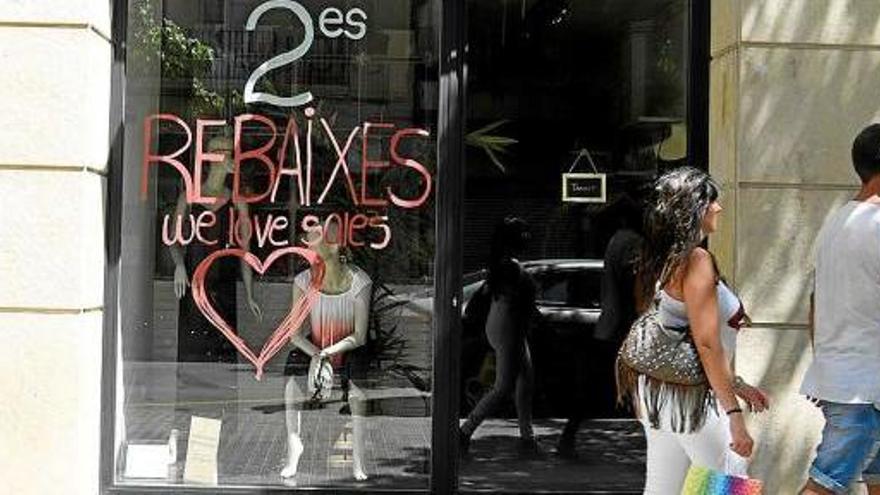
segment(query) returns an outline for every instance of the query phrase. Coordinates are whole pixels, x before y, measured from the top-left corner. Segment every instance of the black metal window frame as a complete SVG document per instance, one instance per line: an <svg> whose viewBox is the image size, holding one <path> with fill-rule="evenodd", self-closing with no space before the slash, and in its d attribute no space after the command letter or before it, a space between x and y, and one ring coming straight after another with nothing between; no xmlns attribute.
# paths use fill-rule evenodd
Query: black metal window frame
<svg viewBox="0 0 880 495"><path fill-rule="evenodd" d="M106 258L102 388L100 483L102 493L228 493L232 494L316 492L341 493L402 494L406 493L446 495L458 492L458 460L457 441L460 349L461 345L462 257L465 116L467 87L467 0L439 0L434 14L439 23L441 57L437 155L438 159L436 205L435 299L434 303L432 429L430 487L425 490L293 489L281 487L240 488L210 487L166 487L122 486L114 484L115 454L117 332L119 303L119 273L121 258L122 171L124 148L125 50L128 0L109 0L112 14L112 52L110 134L106 204L105 243ZM710 0L689 0L689 65L687 91L688 164L708 170L709 128Z"/></svg>

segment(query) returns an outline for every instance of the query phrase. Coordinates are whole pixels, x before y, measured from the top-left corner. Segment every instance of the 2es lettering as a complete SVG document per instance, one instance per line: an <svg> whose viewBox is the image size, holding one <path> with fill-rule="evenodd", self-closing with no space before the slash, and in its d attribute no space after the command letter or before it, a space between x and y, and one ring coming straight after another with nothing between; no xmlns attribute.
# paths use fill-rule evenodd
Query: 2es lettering
<svg viewBox="0 0 880 495"><path fill-rule="evenodd" d="M252 72L245 85L244 94L245 103L262 102L283 107L295 107L305 105L313 100L313 95L308 91L291 96L280 96L255 90L258 80L272 70L294 63L308 53L314 41L315 29L313 18L304 6L293 0L272 0L260 5L252 11L245 25L246 31L254 31L262 15L273 9L284 9L292 12L303 26L304 34L302 42L291 50L276 56L264 62ZM344 12L336 7L329 7L320 12L318 19L318 28L323 35L329 38L337 38L344 36L352 40L361 40L366 34L367 28L366 24L367 16L364 10L356 7Z"/></svg>

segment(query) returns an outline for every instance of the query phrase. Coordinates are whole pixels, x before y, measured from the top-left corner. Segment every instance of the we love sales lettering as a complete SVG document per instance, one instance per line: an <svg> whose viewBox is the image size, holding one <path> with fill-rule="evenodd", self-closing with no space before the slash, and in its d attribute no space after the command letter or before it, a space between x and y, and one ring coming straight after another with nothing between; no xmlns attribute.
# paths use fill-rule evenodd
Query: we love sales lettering
<svg viewBox="0 0 880 495"><path fill-rule="evenodd" d="M228 200L237 205L276 201L282 179L293 181L301 206L305 208L323 205L335 184L345 190L353 210L329 213L322 218L314 214L304 215L298 228L304 233L315 233L321 236L296 236L308 247L321 240L353 247L368 246L373 249L385 249L393 238L386 213L391 208L410 210L420 208L429 199L432 189L432 177L427 167L415 157L403 154L401 145L408 140L427 140L430 136L427 130L416 128L398 128L394 124L365 122L351 129L346 136L338 136L328 121L309 107L301 113L291 113L283 130L265 115L245 114L234 117L233 129L231 198L223 198L204 194L202 179L209 167L219 167L230 158L225 151L206 150L205 144L208 136L221 134L228 121L215 119L197 119L193 130L187 122L174 114L157 114L146 116L143 125L144 152L141 170L141 200L147 200L151 167L170 166L181 178L186 203L211 205ZM213 245L219 242L227 245L245 247L251 242L250 232L260 247L267 245L280 248L291 244L288 217L248 215L232 213L222 216L207 208L197 216L166 214L163 223L163 242L168 245L196 242ZM168 154L151 151L159 128L164 122L163 128L174 127L185 137L183 145ZM316 163L314 149L318 132L331 144L333 158L325 163ZM409 185L419 184L414 193L404 194L393 184L383 180L384 175L395 169L403 172L394 175ZM219 222L229 222L230 239L212 239L203 234ZM257 174L242 174L246 167L262 168L262 187L244 182ZM369 143L377 139L388 140L386 156L369 156L368 151L378 149ZM193 146L192 167L187 167L180 158ZM349 165L350 157L358 153L359 172ZM319 167L328 167L329 175L316 173ZM254 132L254 139L243 139L243 132ZM245 148L247 142L257 142L251 148ZM319 183L317 176L329 178Z"/></svg>

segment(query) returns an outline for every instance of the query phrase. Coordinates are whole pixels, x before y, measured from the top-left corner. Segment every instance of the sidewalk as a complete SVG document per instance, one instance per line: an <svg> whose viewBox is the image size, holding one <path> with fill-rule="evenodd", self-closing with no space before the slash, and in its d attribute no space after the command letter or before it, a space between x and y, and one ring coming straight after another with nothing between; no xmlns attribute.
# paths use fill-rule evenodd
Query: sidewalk
<svg viewBox="0 0 880 495"><path fill-rule="evenodd" d="M487 420L475 433L470 449L470 457L462 463L460 488L496 492L534 493L546 491L561 492L584 492L641 493L644 481L645 441L640 423L633 420L599 420L585 421L577 436L578 459L574 460L561 459L552 453L565 420L536 420L535 433L544 454L537 459L523 459L517 451L518 429L516 420Z"/></svg>
<svg viewBox="0 0 880 495"><path fill-rule="evenodd" d="M219 481L221 485L254 486L274 486L425 489L429 482L430 454L430 417L365 417L367 450L366 467L371 479L358 483L351 478L351 417L337 414L341 404L329 403L325 409L305 412L303 418L303 439L306 449L301 460L299 473L294 482L282 480L279 473L286 458L284 411L280 404L250 404L242 406L234 427L224 431L219 452ZM545 492L590 492L637 493L642 489L645 444L640 425L635 421L601 420L586 422L578 435L578 460L559 459L551 452L564 420L538 420L535 425L535 433L545 453L541 458L525 459L518 456L516 445L518 429L514 420L495 419L485 422L474 437L469 458L462 462L460 487L466 490L525 493ZM130 412L127 419L130 438L161 440L174 420L174 411L146 407ZM175 476L180 484L185 456L185 441L188 431L180 432L183 441Z"/></svg>

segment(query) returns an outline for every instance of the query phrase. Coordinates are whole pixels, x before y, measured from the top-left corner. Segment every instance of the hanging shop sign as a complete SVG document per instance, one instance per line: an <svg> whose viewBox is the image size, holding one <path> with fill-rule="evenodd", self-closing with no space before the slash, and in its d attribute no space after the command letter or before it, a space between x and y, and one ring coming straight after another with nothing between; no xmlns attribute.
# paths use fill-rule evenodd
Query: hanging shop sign
<svg viewBox="0 0 880 495"><path fill-rule="evenodd" d="M563 202L583 203L606 203L606 174L584 173L567 173L563 175L563 182L562 184L563 194L562 198Z"/></svg>
<svg viewBox="0 0 880 495"><path fill-rule="evenodd" d="M562 174L562 201L576 203L604 203L607 201L606 174L599 173L588 150L584 148L578 151L576 157L567 173ZM591 166L593 171L592 173L577 173L573 171L576 167L582 158L586 158Z"/></svg>

